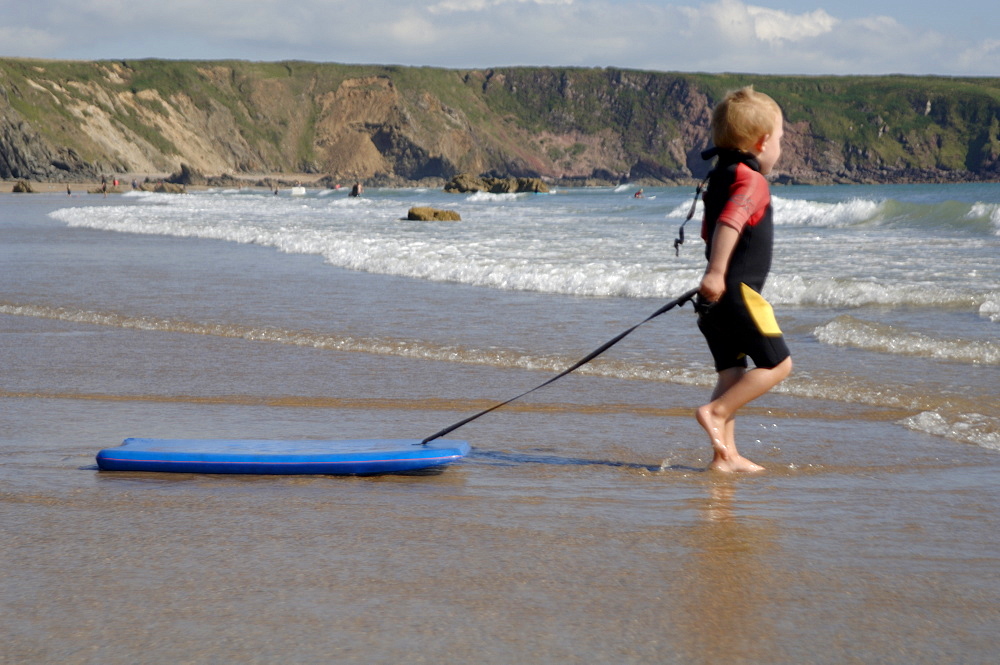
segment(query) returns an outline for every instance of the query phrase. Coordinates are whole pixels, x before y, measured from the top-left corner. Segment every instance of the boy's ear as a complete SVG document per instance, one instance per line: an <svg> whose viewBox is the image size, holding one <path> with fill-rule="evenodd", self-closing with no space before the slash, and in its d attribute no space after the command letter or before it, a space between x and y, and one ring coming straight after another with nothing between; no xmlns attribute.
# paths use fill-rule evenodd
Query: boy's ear
<svg viewBox="0 0 1000 665"><path fill-rule="evenodd" d="M771 137L770 132L760 137L755 144L754 148L757 153L763 152L765 146L767 142Z"/></svg>

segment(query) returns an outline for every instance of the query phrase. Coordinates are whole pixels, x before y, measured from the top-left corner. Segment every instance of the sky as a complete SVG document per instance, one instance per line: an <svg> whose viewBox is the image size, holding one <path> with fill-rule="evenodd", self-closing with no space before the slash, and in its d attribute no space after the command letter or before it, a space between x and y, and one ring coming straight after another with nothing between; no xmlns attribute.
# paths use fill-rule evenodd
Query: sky
<svg viewBox="0 0 1000 665"><path fill-rule="evenodd" d="M1000 77L1000 4L995 0L821 0L815 4L804 0L676 0L459 0L185 0L0 0L0 57L67 59L238 59L256 61L303 60L319 62L409 65L461 69L509 66L564 66L607 67L680 72L833 75L897 74Z"/></svg>

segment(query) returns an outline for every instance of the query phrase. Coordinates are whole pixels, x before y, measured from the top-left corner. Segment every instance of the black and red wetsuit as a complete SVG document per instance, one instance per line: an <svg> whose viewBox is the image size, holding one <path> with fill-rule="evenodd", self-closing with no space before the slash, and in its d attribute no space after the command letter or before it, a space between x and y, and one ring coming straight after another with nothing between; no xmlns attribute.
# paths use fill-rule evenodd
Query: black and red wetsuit
<svg viewBox="0 0 1000 665"><path fill-rule="evenodd" d="M701 237L706 241L706 259L711 257L712 243L717 225L724 224L737 230L740 235L729 261L725 279L726 291L718 303L704 311L699 319L699 327L706 337L718 371L734 367L747 367L746 356L751 357L757 367L772 368L790 355L770 306L760 294L770 270L773 247L773 231L772 208L768 183L759 171L760 167L753 155L734 150L715 149L702 153L707 159L718 154L718 162L709 176L707 189L703 197L705 208Z"/></svg>

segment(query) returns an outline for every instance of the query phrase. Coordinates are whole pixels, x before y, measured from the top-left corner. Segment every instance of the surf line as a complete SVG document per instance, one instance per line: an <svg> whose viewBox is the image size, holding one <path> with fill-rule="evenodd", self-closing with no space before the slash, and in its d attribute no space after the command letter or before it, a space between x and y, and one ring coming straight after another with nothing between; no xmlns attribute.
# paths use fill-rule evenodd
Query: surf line
<svg viewBox="0 0 1000 665"><path fill-rule="evenodd" d="M605 343L563 371L539 385L505 401L499 403L451 425L420 441L420 445L424 445L451 432L460 427L554 382L593 360L615 345L642 325L663 314L693 299L700 289L695 288L667 303L646 318Z"/></svg>

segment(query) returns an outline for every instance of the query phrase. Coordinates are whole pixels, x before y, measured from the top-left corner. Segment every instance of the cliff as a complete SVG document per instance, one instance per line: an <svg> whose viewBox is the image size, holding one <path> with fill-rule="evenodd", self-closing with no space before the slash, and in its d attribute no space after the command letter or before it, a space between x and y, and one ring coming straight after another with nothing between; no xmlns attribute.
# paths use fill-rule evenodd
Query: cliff
<svg viewBox="0 0 1000 665"><path fill-rule="evenodd" d="M791 77L662 73L611 69L502 68L470 71L407 67L360 66L298 62L279 63L166 61L159 60L82 62L0 59L0 179L62 180L116 173L172 173L185 164L203 174L315 173L337 180L363 179L370 184L397 185L444 181L459 173L542 178L556 183L686 182L706 172L699 153L707 145L709 110L727 90L750 83L775 97L786 111L786 150L779 169L785 182L903 182L1000 180L1000 80L923 77Z"/></svg>

